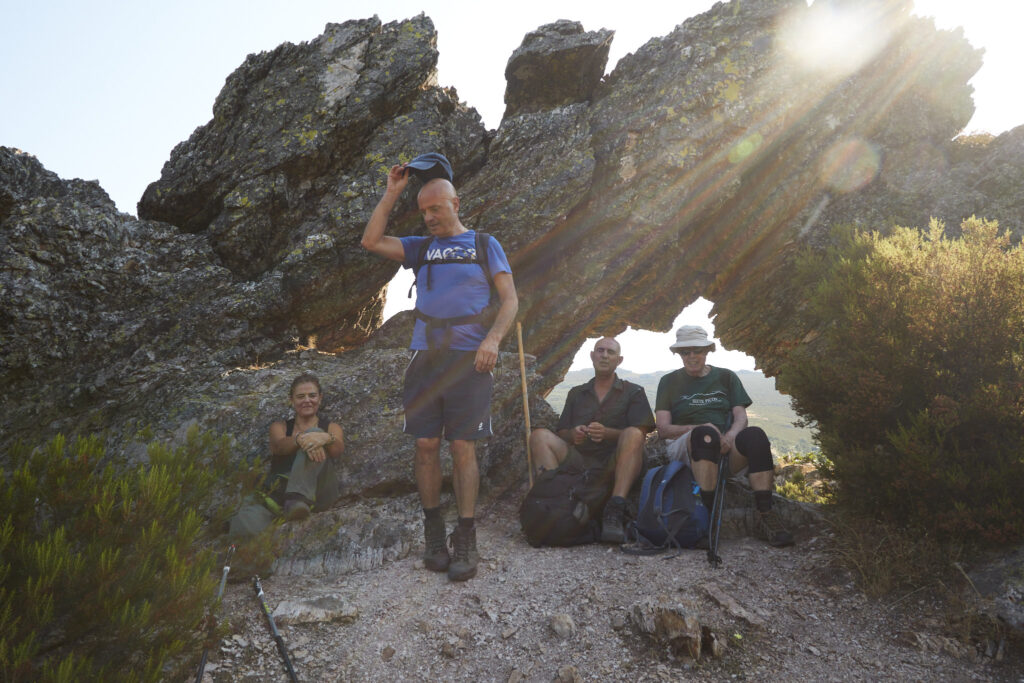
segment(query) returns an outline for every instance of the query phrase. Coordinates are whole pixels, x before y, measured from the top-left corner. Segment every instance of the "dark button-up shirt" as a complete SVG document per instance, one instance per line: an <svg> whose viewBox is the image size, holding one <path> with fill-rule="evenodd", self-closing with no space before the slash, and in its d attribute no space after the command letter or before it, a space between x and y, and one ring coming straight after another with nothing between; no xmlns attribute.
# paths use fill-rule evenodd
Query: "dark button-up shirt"
<svg viewBox="0 0 1024 683"><path fill-rule="evenodd" d="M603 401L599 401L594 388L595 379L571 389L568 395L557 426L557 430L570 429L578 425L585 425L595 421L605 426L621 430L627 427L638 427L647 432L655 426L655 420L646 393L641 386L620 378L616 375L614 382ZM614 454L617 445L616 441L605 440L598 442L587 440L574 447L583 455L593 459L604 459Z"/></svg>

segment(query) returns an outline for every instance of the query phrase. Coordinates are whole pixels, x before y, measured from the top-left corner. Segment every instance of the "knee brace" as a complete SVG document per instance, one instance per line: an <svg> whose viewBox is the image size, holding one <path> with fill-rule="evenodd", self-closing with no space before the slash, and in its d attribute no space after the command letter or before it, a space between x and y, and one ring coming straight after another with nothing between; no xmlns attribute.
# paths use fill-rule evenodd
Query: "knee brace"
<svg viewBox="0 0 1024 683"><path fill-rule="evenodd" d="M735 440L735 445L740 454L747 458L750 474L773 470L773 463L769 439L760 427L747 427L738 434Z"/></svg>
<svg viewBox="0 0 1024 683"><path fill-rule="evenodd" d="M702 425L693 429L689 434L690 440L690 455L692 460L706 460L717 464L720 460L721 446L719 434L714 428Z"/></svg>

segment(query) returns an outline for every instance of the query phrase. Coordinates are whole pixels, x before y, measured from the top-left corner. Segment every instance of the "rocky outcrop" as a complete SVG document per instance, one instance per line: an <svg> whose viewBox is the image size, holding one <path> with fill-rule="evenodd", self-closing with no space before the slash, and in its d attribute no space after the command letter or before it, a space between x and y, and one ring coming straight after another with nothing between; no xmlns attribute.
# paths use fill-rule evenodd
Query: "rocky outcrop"
<svg viewBox="0 0 1024 683"><path fill-rule="evenodd" d="M267 314L282 305L278 280L239 284L218 261L205 236L184 233L170 224L139 220L119 212L97 184L58 180L32 157L8 148L0 148L0 166L4 171L1 203L8 206L0 224L2 315L0 335L0 373L7 389L1 399L4 440L104 429L119 435L130 428L126 421L143 411L172 424L178 407L171 399L198 380L215 377L227 367L248 363L258 355L276 357L294 344L295 332L268 324Z"/></svg>
<svg viewBox="0 0 1024 683"><path fill-rule="evenodd" d="M382 289L395 273L395 265L368 254L358 246L362 230L384 185L384 169L423 150L443 148L460 174L482 165L485 131L476 112L459 103L454 92L435 87L436 37L431 20L423 16L384 26L376 19L328 25L323 35L302 45L285 44L268 53L252 55L228 79L214 106L213 119L173 150L159 180L148 187L138 207L140 217L168 222L207 238L220 263L236 278L256 283L277 279L286 315L304 340L315 339L321 348L334 350L360 344L381 323ZM413 229L412 204L406 204L396 232L408 235Z"/></svg>
<svg viewBox="0 0 1024 683"><path fill-rule="evenodd" d="M507 85L505 96L506 109L504 118L589 101L602 78L614 32L607 30L586 33L580 23L562 20L544 26L526 35L521 45L511 56L505 70ZM558 55L554 61L551 55Z"/></svg>
<svg viewBox="0 0 1024 683"><path fill-rule="evenodd" d="M548 25L529 35L509 61L508 113L496 131L485 130L476 112L435 82L436 35L427 16L382 25L377 18L329 25L321 37L251 56L226 81L209 122L178 146L139 204L139 219L118 212L97 184L58 179L25 153L0 148L0 368L3 441L102 429L111 445L145 457L140 435L170 436L192 423L231 434L244 458L262 455L267 423L282 414L286 380L302 369L321 373L329 396L328 411L350 434L344 485L350 500L402 496L412 491L407 440L398 433L398 391L408 319L380 327L384 289L397 267L360 249L361 230L381 194L388 166L427 151L442 151L452 161L466 225L498 235L513 263L534 397L556 385L584 338L634 327L666 331L680 310L701 294L716 301L716 330L727 345L751 353L767 371L807 332L791 324L802 295L788 288L788 260L801 246L819 247L835 223L923 225L934 215L953 227L972 212L996 219L1020 237L1024 204L1017 190L1024 175L1024 128L987 140L951 141L974 111L968 81L982 61L959 32L937 31L931 21L910 16L904 2L818 2L809 9L803 0L732 1L686 21L664 37L654 38L601 79L611 32L586 32L571 21ZM498 380L497 433L482 455L485 485L496 489L523 473L516 361L506 354ZM875 46L856 63L800 55L801 31L827 12L855 11L865 29L850 44ZM422 233L412 186L392 216L392 235Z"/></svg>
<svg viewBox="0 0 1024 683"><path fill-rule="evenodd" d="M701 294L719 303L718 331L729 344L753 353L766 368L800 333L786 327L789 291L776 298L756 285L784 271L793 248L820 238L833 223L923 224L934 214L956 227L961 217L987 209L1010 228L1020 225L1021 207L1011 187L1021 171L1018 136L1004 136L981 147L950 142L974 111L967 82L980 65L980 56L958 33L937 31L931 21L910 16L902 3L860 3L864 34L853 37L876 48L855 64L822 71L823 56L799 56L801 26L813 25L827 9L789 0L719 4L627 57L602 81L610 31L586 32L575 22L552 23L529 34L508 61L507 114L496 132L484 131L476 114L433 85L434 36L426 17L383 26L373 20L333 26L313 42L251 57L227 82L211 121L180 146L140 204L140 214L208 234L214 249L236 276L255 280L279 274L292 325L326 350L356 346L379 324L380 291L395 267L364 254L355 242L380 192L386 166L421 152L439 149L452 159L466 223L499 236L513 260L528 351L537 355L547 388L557 382L582 339L633 327L666 331L679 310ZM392 220L395 234L419 232L410 192ZM779 313L768 323L748 319L754 305ZM830 11L854 11L849 4L835 3Z"/></svg>

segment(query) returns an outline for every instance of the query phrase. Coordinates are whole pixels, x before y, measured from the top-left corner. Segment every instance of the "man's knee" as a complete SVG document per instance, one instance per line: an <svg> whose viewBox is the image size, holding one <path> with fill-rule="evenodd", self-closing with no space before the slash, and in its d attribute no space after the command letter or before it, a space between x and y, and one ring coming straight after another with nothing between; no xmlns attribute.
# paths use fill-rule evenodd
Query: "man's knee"
<svg viewBox="0 0 1024 683"><path fill-rule="evenodd" d="M616 457L618 461L626 460L631 462L641 460L643 456L643 449L645 441L645 433L640 429L636 427L627 427L620 433L616 450Z"/></svg>
<svg viewBox="0 0 1024 683"><path fill-rule="evenodd" d="M548 469L553 469L568 455L569 445L556 434L548 429L540 428L530 432L530 446L536 465Z"/></svg>
<svg viewBox="0 0 1024 683"><path fill-rule="evenodd" d="M416 449L416 457L419 459L431 459L440 455L440 437L421 437L416 439L415 443Z"/></svg>
<svg viewBox="0 0 1024 683"><path fill-rule="evenodd" d="M475 441L467 440L451 440L450 447L454 466L458 467L471 461L475 461Z"/></svg>
<svg viewBox="0 0 1024 683"><path fill-rule="evenodd" d="M646 437L645 432L639 428L634 426L630 426L622 430L619 439L620 443L625 442L632 445L638 445L642 447Z"/></svg>
<svg viewBox="0 0 1024 683"><path fill-rule="evenodd" d="M529 437L529 442L532 449L536 450L537 448L550 447L554 440L563 441L553 432L545 428L536 428L531 431Z"/></svg>
<svg viewBox="0 0 1024 683"><path fill-rule="evenodd" d="M738 434L735 442L736 448L747 460L749 464L749 473L753 474L760 472L773 471L773 463L770 442L765 432L760 427L747 427Z"/></svg>
<svg viewBox="0 0 1024 683"><path fill-rule="evenodd" d="M721 443L718 431L709 426L701 425L690 431L690 444L689 452L693 461L708 461L718 464L721 454Z"/></svg>

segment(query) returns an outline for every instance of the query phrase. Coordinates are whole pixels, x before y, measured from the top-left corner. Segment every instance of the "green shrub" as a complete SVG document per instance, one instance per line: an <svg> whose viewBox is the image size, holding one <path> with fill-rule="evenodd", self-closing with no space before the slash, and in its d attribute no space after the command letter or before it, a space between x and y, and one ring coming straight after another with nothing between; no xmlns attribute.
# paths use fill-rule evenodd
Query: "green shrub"
<svg viewBox="0 0 1024 683"><path fill-rule="evenodd" d="M237 477L251 473L233 463L228 441L190 431L185 446L172 450L158 443L148 446L148 465L128 465L123 458L106 454L96 438L78 438L70 444L60 435L38 450L18 445L8 451L0 484L0 675L4 681L158 680L167 676L166 665L185 651L200 652L203 634L196 628L210 604L216 584L214 552L203 548L203 539L215 535L230 509L216 501L237 500Z"/></svg>
<svg viewBox="0 0 1024 683"><path fill-rule="evenodd" d="M849 509L933 532L938 539L998 544L1024 538L1024 396L1024 251L990 222L972 218L963 222L961 237L947 238L942 225L934 221L928 231L898 228L889 236L851 231L841 235L832 249L801 257L794 277L812 293L802 323L820 334L792 351L779 373L779 382L794 398L794 407L801 417L817 425L819 444L833 462L838 502Z"/></svg>
<svg viewBox="0 0 1024 683"><path fill-rule="evenodd" d="M777 459L775 470L775 491L787 499L808 503L823 504L831 502L833 486L831 480L832 463L819 451L803 453L789 453L780 455Z"/></svg>

